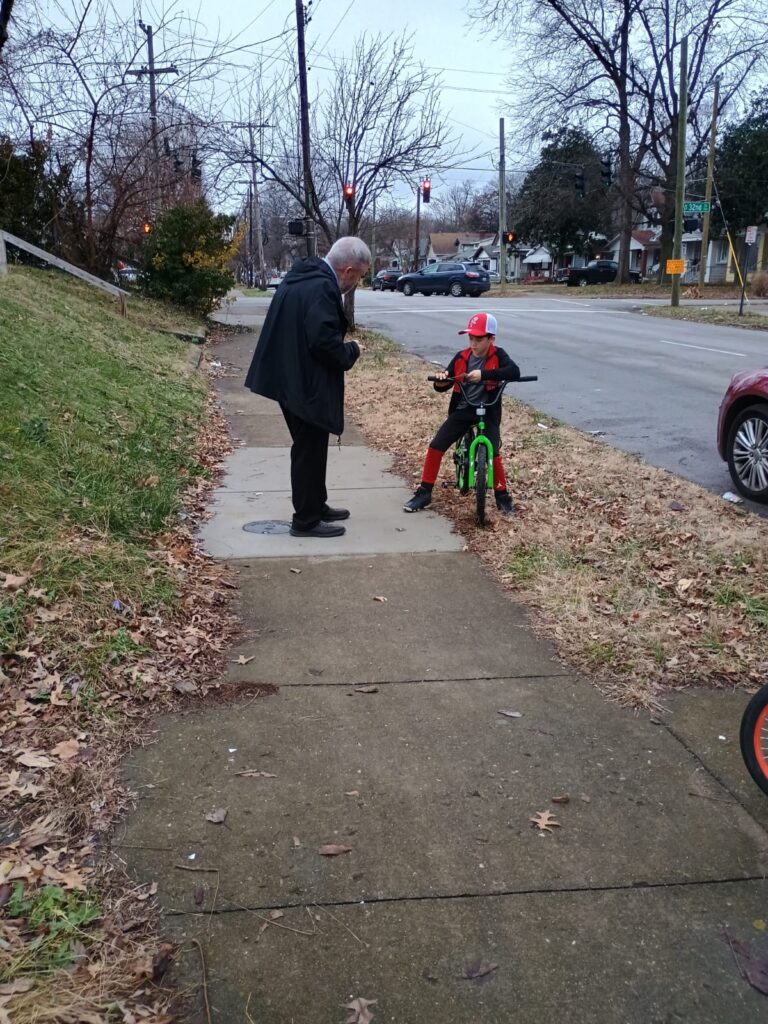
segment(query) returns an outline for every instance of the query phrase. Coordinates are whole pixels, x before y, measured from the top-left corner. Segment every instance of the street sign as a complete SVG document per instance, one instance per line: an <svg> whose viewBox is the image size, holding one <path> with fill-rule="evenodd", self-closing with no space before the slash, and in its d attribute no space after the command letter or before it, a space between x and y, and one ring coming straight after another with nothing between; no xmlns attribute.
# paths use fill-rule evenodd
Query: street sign
<svg viewBox="0 0 768 1024"><path fill-rule="evenodd" d="M710 202L706 201L687 201L683 203L683 211L684 215L691 214L703 214L710 213Z"/></svg>
<svg viewBox="0 0 768 1024"><path fill-rule="evenodd" d="M747 245L751 245L755 243L757 236L757 226L748 226L746 230L745 238L745 242Z"/></svg>
<svg viewBox="0 0 768 1024"><path fill-rule="evenodd" d="M681 259L668 259L666 262L666 273L672 275L682 275L685 271L685 260Z"/></svg>

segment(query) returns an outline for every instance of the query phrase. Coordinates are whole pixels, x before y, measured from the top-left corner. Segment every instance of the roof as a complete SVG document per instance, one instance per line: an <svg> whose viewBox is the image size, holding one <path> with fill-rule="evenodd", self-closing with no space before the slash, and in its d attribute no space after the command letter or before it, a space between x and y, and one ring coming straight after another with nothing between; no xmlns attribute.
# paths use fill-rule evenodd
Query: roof
<svg viewBox="0 0 768 1024"><path fill-rule="evenodd" d="M454 232L433 232L429 234L429 241L435 254L454 255L459 247L477 244L488 239L488 232L472 232L456 231ZM490 236L492 240L494 236Z"/></svg>

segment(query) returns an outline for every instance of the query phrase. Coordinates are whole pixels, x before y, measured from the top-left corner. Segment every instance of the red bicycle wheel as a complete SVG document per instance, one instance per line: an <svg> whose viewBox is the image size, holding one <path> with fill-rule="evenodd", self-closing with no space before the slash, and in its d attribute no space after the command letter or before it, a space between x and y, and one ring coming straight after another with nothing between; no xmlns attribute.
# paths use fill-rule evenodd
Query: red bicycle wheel
<svg viewBox="0 0 768 1024"><path fill-rule="evenodd" d="M740 732L740 742L742 755L747 768L756 784L768 795L768 683L752 697L743 714Z"/></svg>

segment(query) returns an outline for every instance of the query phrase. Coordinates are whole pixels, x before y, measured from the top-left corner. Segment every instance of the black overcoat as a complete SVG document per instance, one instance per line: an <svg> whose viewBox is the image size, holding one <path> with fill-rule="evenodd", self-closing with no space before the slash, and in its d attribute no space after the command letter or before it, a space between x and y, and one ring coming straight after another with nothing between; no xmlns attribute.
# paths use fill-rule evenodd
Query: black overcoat
<svg viewBox="0 0 768 1024"><path fill-rule="evenodd" d="M344 372L353 366L359 355L357 343L344 341L348 325L343 309L341 294L334 272L324 260L314 257L297 261L281 283L272 299L244 385L254 392L279 402L301 419L338 436L344 430Z"/></svg>

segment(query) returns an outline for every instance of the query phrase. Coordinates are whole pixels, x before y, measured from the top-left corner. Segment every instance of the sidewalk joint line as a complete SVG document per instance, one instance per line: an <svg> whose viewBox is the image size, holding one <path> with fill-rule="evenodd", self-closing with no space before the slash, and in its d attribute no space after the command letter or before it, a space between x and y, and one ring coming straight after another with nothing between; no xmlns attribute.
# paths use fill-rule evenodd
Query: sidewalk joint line
<svg viewBox="0 0 768 1024"><path fill-rule="evenodd" d="M385 680L357 680L346 682L319 680L315 682L285 682L278 684L280 688L308 688L331 687L380 686L409 685L428 683L471 683L478 682L534 680L560 680L571 677L567 672L557 673L515 675L509 673L495 676L420 678ZM231 685L259 685L258 681L243 679L231 680Z"/></svg>

